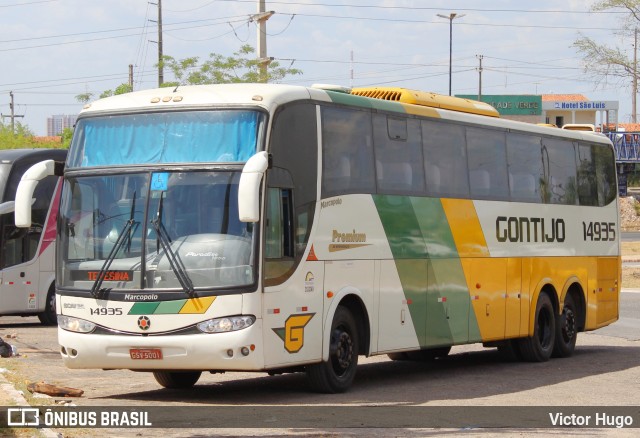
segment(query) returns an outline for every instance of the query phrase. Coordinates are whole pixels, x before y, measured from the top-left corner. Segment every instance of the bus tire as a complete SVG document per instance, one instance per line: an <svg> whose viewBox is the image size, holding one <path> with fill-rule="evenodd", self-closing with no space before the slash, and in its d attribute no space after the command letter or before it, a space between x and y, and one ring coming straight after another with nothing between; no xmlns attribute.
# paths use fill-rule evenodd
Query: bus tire
<svg viewBox="0 0 640 438"><path fill-rule="evenodd" d="M193 387L200 377L202 372L198 371L176 372L166 371L154 371L153 376L158 383L165 388L172 389L185 389Z"/></svg>
<svg viewBox="0 0 640 438"><path fill-rule="evenodd" d="M56 304L55 286L56 285L52 284L49 289L47 294L45 307L44 311L37 315L40 321L43 325L50 326L57 325Z"/></svg>
<svg viewBox="0 0 640 438"><path fill-rule="evenodd" d="M574 298L571 294L567 294L565 299L562 313L557 315L556 321L555 342L553 352L553 357L568 357L572 355L575 349L578 331L578 324L577 320L578 316Z"/></svg>
<svg viewBox="0 0 640 438"><path fill-rule="evenodd" d="M533 336L521 339L519 342L519 349L522 356L523 360L531 362L543 362L549 360L554 348L556 318L552 302L547 293L541 292L538 298L536 306Z"/></svg>
<svg viewBox="0 0 640 438"><path fill-rule="evenodd" d="M339 306L336 311L332 322L329 346L329 361L308 366L306 370L310 385L314 391L324 393L338 393L345 392L351 385L356 373L359 351L357 325L351 312L345 306Z"/></svg>

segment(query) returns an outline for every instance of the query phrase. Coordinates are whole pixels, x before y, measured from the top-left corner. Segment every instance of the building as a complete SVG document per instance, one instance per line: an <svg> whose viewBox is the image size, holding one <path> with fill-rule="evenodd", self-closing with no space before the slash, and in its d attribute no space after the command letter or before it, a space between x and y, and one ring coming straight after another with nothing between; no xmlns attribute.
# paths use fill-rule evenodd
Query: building
<svg viewBox="0 0 640 438"><path fill-rule="evenodd" d="M592 124L602 129L603 126L617 126L619 103L615 101L592 101L580 94L546 94L544 95L482 95L480 100L490 104L496 108L502 118L531 123L542 123L551 124L561 127L567 124ZM478 95L457 95L457 97L478 100Z"/></svg>
<svg viewBox="0 0 640 438"><path fill-rule="evenodd" d="M47 136L60 136L65 128L73 128L75 124L77 117L76 115L54 115L47 118Z"/></svg>

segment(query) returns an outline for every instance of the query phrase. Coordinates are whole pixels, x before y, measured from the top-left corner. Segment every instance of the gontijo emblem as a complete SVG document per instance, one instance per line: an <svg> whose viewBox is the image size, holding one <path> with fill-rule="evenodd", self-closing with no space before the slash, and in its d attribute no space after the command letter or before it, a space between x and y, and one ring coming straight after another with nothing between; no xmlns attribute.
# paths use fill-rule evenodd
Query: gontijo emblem
<svg viewBox="0 0 640 438"><path fill-rule="evenodd" d="M285 326L280 328L275 328L271 329L284 341L284 347L287 352L292 353L296 353L301 350L304 344L304 329L305 327L316 313L309 313L307 314L294 314L289 316L285 322Z"/></svg>

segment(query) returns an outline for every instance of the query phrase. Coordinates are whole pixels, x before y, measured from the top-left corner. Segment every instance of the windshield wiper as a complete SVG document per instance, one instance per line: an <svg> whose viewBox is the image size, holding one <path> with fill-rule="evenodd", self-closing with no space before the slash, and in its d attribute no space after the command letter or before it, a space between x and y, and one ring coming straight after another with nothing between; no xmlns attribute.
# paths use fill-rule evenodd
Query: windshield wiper
<svg viewBox="0 0 640 438"><path fill-rule="evenodd" d="M93 297L96 297L104 280L105 275L115 258L119 250L127 239L129 242L129 248L130 250L131 238L131 231L136 223L134 220L135 208L136 192L134 192L133 197L129 220L127 220L123 228L119 234L114 245L111 250L99 272L97 277L91 289L91 293Z"/></svg>
<svg viewBox="0 0 640 438"><path fill-rule="evenodd" d="M161 193L158 207L158 211L155 218L151 222L157 236L157 240L164 251L171 268L175 274L178 281L184 290L189 296L194 296L195 290L192 282L186 271L186 269L181 260L171 247L171 241L165 228L162 222L163 197Z"/></svg>

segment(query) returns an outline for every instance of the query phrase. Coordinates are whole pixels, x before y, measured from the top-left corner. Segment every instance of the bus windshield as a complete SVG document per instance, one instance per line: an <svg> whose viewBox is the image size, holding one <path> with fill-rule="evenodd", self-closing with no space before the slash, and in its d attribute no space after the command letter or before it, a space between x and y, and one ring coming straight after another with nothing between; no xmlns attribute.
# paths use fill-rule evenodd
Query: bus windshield
<svg viewBox="0 0 640 438"><path fill-rule="evenodd" d="M180 289L188 293L197 290L247 286L254 283L253 226L239 221L237 202L240 170L219 171L164 171L98 176L70 177L64 193L60 213L59 246L60 250L58 279L61 286L96 292L97 283L101 288L130 290L145 289Z"/></svg>

